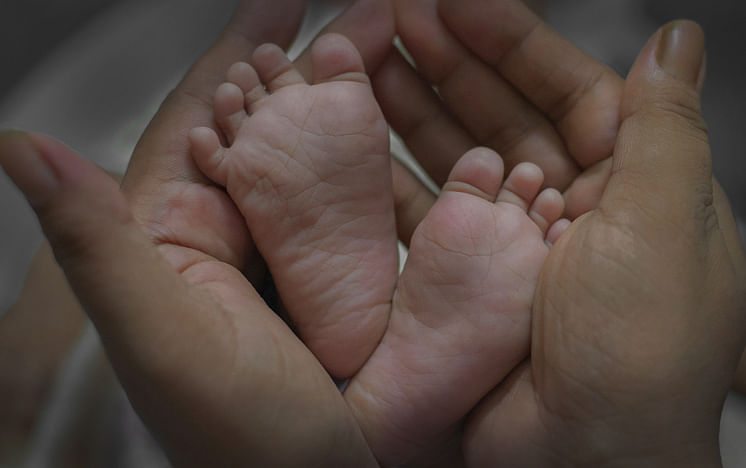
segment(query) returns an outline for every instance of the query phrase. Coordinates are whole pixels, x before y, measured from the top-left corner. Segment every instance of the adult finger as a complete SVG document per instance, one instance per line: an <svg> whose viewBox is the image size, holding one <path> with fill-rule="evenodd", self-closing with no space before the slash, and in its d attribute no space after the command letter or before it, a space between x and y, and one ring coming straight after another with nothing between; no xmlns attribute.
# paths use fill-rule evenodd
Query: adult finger
<svg viewBox="0 0 746 468"><path fill-rule="evenodd" d="M175 273L160 257L136 224L115 182L90 163L79 158L60 143L42 136L3 132L0 142L0 163L10 177L23 192L36 212L58 260L65 271L69 281L84 306L98 312L93 316L104 335L115 337L111 342L115 349L142 340L142 346L132 350L134 359L156 355L153 346L164 338L155 336L164 327L155 325L168 318L171 307L158 303L171 292L186 299L185 286ZM136 311L152 308L164 313L138 316ZM128 320L119 320L128 315Z"/></svg>
<svg viewBox="0 0 746 468"><path fill-rule="evenodd" d="M272 41L284 46L289 44L300 23L305 0L244 0L237 9L223 33L170 94L146 129L135 150L122 183L122 191L127 197L134 215L155 241L185 246L186 250L206 253L244 270L254 283L263 282L264 272L261 259L250 241L250 235L240 214L224 192L214 186L199 170L191 159L188 132L193 128L203 126L215 127L212 108L212 97L217 87L224 79L231 63L248 60L256 46L263 42Z"/></svg>
<svg viewBox="0 0 746 468"><path fill-rule="evenodd" d="M167 261L168 254L157 249L137 224L115 182L94 166L51 138L14 132L0 135L0 163L31 203L75 293L98 330L109 357L133 404L162 442L175 466L299 466L303 464L345 466L374 466L373 459L339 392L316 360L273 313L238 271L211 258L177 268ZM287 435L289 426L303 437ZM242 412L240 402L248 402Z"/></svg>
<svg viewBox="0 0 746 468"><path fill-rule="evenodd" d="M196 96L200 96L209 102L211 108L213 92L217 85L224 81L228 67L239 60L247 61L256 47L264 43L274 43L286 48L297 33L305 4L304 0L250 0L242 2L236 10L220 37L211 48L196 64L178 87L184 92Z"/></svg>
<svg viewBox="0 0 746 468"><path fill-rule="evenodd" d="M440 20L437 0L411 0L396 3L397 29L404 44L413 57L418 68L437 89L440 96L473 137L481 144L493 148L503 156L508 169L523 161L533 162L543 168L548 185L564 190L578 172L575 161L568 155L564 144L551 121L519 92L498 72L462 44ZM502 18L494 17L492 27L500 30Z"/></svg>
<svg viewBox="0 0 746 468"><path fill-rule="evenodd" d="M682 228L717 219L713 203L713 192L710 151L706 125L701 115L698 83L704 72L704 34L699 26L690 21L678 21L667 25L657 32L644 48L629 74L622 103L621 115L622 123L614 153L611 179L599 206L612 215L622 207L630 208L630 202L637 208L625 211L679 224Z"/></svg>
<svg viewBox="0 0 746 468"><path fill-rule="evenodd" d="M367 74L373 74L389 52L395 33L395 27L391 0L357 0L321 31L319 35L330 33L344 34L356 47L362 56ZM307 80L311 78L311 49L309 46L296 61L295 64Z"/></svg>
<svg viewBox="0 0 746 468"><path fill-rule="evenodd" d="M440 186L445 182L454 163L468 150L479 144L458 121L435 93L427 81L417 74L396 49L392 51L372 77L373 88L380 105L390 125L401 136L410 152L414 155L428 175Z"/></svg>
<svg viewBox="0 0 746 468"><path fill-rule="evenodd" d="M584 170L571 184L563 194L566 201L566 208L564 216L571 220L573 220L597 207L611 175L612 163L612 158L608 157L593 165Z"/></svg>
<svg viewBox="0 0 746 468"><path fill-rule="evenodd" d="M530 102L550 118L563 138L569 153L582 168L588 167L609 156L614 144L618 127L619 105L623 82L612 70L602 65L554 32L519 0L438 0L440 17L457 38L501 75Z"/></svg>

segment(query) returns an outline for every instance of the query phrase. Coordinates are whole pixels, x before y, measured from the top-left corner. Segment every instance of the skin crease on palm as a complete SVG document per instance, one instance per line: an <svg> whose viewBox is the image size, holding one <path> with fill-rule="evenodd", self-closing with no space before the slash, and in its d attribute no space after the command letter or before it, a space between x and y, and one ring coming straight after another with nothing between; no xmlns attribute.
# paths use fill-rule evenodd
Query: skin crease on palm
<svg viewBox="0 0 746 468"><path fill-rule="evenodd" d="M458 38L475 52L442 48L451 65L474 62L487 78L485 92L504 79L522 92L528 123L546 114L560 132L557 138L540 123L539 139L545 147L560 138L571 151L553 153L557 186L580 187L569 162L588 169L611 154L620 120L624 122L614 154L612 183L592 183L603 196L599 208L578 219L552 251L542 277L536 301L532 361L519 368L470 415L463 447L470 466L499 461L516 466L601 466L609 459L621 466L714 466L719 409L743 345L744 257L726 201L711 177L708 152L698 112L695 72L665 73L656 65L661 36L657 35L641 56L623 94L623 82L548 31L514 1L440 1L441 16L433 15L435 2L396 2L400 34L426 77L436 83L448 104L439 103L387 48L370 47L373 38L386 36L379 30L348 34L362 52L384 112L428 170L441 181L457 156L477 137L467 123L454 125L459 114L447 96L457 96L464 74L447 80L427 75L428 64L438 71L437 56L417 52L417 30L441 26L440 17L449 19L448 29L436 29L433 38ZM222 79L217 75L245 54L246 40L233 35L240 20L272 9L244 7L234 28L168 100L138 148L124 185L134 218L110 181L55 143L41 137L4 136L2 165L31 200L78 296L97 325L120 378L142 416L167 447L175 464L187 466L216 461L295 466L299 463L339 466L375 466L345 405L317 363L260 301L238 270L249 271L251 247L231 229L242 227L234 208L188 163L185 131L211 121L207 97ZM407 174L396 168L401 225L415 226L428 204ZM300 17L300 2L288 2L281 18L267 31L253 30L249 42L286 42ZM556 87L536 87L548 78L529 64L556 65L557 57L576 66ZM580 122L590 109L615 118L600 119L601 131L592 132ZM602 137L601 151L582 150L581 130ZM194 224L201 213L189 210L196 205L223 224ZM376 23L369 20L334 25L354 31ZM417 11L433 24L412 22L407 29L407 15ZM689 26L678 26L679 38L702 37ZM479 50L479 37L494 41L491 50ZM396 107L394 87L409 98ZM23 164L15 164L9 153L27 156ZM504 21L512 28L492 28L491 21ZM217 233L203 229L215 225L231 228ZM361 2L374 10L386 2ZM521 160L507 149L506 161ZM144 237L134 219L148 227ZM277 427L266 421L293 421ZM255 359L235 360L243 352ZM248 399L250 407L231 404Z"/></svg>

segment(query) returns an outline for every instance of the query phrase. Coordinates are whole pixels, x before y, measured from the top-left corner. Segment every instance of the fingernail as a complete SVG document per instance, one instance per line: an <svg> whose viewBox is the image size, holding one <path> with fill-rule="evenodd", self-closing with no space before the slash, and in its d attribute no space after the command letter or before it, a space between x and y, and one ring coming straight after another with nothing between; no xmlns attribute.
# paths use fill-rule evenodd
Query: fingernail
<svg viewBox="0 0 746 468"><path fill-rule="evenodd" d="M36 206L46 201L58 184L58 178L27 133L13 130L0 131L0 164L11 179L23 193L32 206Z"/></svg>
<svg viewBox="0 0 746 468"><path fill-rule="evenodd" d="M704 64L704 34L700 26L692 21L678 20L667 24L663 27L656 57L659 65L668 73L692 86L696 86L701 75Z"/></svg>

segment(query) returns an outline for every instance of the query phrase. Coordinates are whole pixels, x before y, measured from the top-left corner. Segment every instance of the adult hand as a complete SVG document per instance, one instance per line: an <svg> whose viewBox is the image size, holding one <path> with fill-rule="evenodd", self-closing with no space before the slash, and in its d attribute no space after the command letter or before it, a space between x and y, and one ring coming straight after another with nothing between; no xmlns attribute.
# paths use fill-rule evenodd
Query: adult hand
<svg viewBox="0 0 746 468"><path fill-rule="evenodd" d="M466 151L476 146L492 147L505 159L508 170L519 162L530 161L539 165L546 175L546 184L565 192L567 200L567 216L572 219L596 206L610 171L610 159L619 126L619 109L623 80L609 68L602 65L556 34L519 0L409 0L395 3L398 33L416 63L420 78L399 54L391 54L373 77L376 93L386 116L414 155L439 186L444 182L454 162ZM402 240L408 239L434 199L412 178L400 171L395 177Z"/></svg>
<svg viewBox="0 0 746 468"><path fill-rule="evenodd" d="M549 174L548 183L565 191L568 209L566 215L573 219L597 207L611 175L613 153L619 126L624 82L611 70L601 65L555 34L517 0L413 0L396 3L397 29L423 77L417 76L400 56L390 55L374 77L377 94L390 121L420 162L437 183L442 182L453 163L465 150L477 144L489 146L501 153L510 165L529 159L538 164ZM395 177L401 237L407 239L435 198L409 175L401 171ZM489 423L496 423L495 410L484 404L478 414L494 414L482 424L471 422L466 445L470 461L496 460L489 449L499 437L487 430ZM739 243L731 224L727 203L715 182L712 192L718 201L721 222L730 247L736 252L733 263L738 264ZM497 389L493 402L505 396L516 382ZM505 445L499 444L499 451L517 440L509 437ZM521 376L531 378L530 370L523 369ZM603 240L598 238L596 247L602 250ZM450 455L454 456L457 445L451 445ZM555 287L566 285L569 280L563 279ZM545 276L545 283L558 279ZM430 89L433 84L437 87L437 94ZM512 423L521 422L517 414ZM593 279L594 269L586 276ZM578 357L578 365L586 362ZM439 453L433 460L443 459Z"/></svg>
<svg viewBox="0 0 746 468"><path fill-rule="evenodd" d="M667 25L654 36L642 52L629 75L622 100L620 132L613 156L612 175L597 207L575 221L551 251L538 286L534 308L531 358L473 412L465 433L465 453L470 466L485 466L498 460L508 466L720 466L718 436L721 409L746 338L746 260L728 203L712 176L707 130L700 113L699 90L704 70L703 32L695 23L681 21Z"/></svg>
<svg viewBox="0 0 746 468"><path fill-rule="evenodd" d="M42 136L6 132L0 144L0 164L25 193L36 211L75 292L95 324L120 379L134 405L177 466L245 465L250 466L298 466L302 465L375 466L375 461L336 387L315 358L265 304L246 277L258 282L263 278L244 222L228 196L207 181L191 162L187 135L191 127L213 125L211 97L231 63L248 59L256 45L267 41L286 46L297 29L305 3L300 0L243 2L220 39L170 95L140 141L122 185L123 197L112 180L58 143ZM378 0L360 0L329 28L353 37L371 69L390 46L394 26L389 3Z"/></svg>

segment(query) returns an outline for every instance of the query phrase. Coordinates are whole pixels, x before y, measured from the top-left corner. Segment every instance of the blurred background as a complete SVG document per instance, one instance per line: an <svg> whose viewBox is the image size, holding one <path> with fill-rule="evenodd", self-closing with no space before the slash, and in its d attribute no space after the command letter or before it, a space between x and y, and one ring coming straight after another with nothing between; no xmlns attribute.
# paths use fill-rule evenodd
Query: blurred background
<svg viewBox="0 0 746 468"><path fill-rule="evenodd" d="M123 172L136 141L167 93L220 32L238 0L71 0L63 2L48 0L4 0L0 24L0 128L18 128L38 131L57 137L109 171ZM671 19L684 17L697 20L707 33L708 75L703 98L704 114L710 127L715 173L728 194L739 219L746 220L746 89L742 78L746 72L746 3L742 0L561 0L534 2L554 29L624 76L639 50L658 26ZM32 214L4 174L0 173L0 316L13 304L42 235ZM728 402L723 423L722 442L726 467L746 467L746 405L741 397L733 395ZM310 4L302 33L292 53L297 52L314 33L349 2L345 0L314 0ZM131 454L133 466L165 466L163 461L151 464ZM741 220L742 237L746 239L746 231ZM122 460L115 466L131 466ZM85 354L85 345L78 352Z"/></svg>

